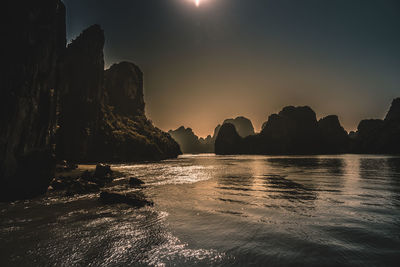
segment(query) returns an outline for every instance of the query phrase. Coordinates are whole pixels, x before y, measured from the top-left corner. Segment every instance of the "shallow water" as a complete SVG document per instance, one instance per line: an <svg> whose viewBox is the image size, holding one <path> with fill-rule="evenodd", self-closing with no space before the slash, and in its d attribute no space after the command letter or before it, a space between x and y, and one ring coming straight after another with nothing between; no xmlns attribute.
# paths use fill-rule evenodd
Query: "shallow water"
<svg viewBox="0 0 400 267"><path fill-rule="evenodd" d="M116 165L112 167L126 176L113 182L112 189L116 191L130 191L126 180L132 176L142 179L147 185L143 192L155 203L154 207L134 209L124 205L106 206L99 204L96 194L71 198L64 197L57 193L33 200L0 205L0 266L88 266L171 265L188 266L192 265L285 266L396 266L400 260L400 157L356 155L288 157L191 155L185 155L176 160L170 160L157 163L130 165Z"/></svg>

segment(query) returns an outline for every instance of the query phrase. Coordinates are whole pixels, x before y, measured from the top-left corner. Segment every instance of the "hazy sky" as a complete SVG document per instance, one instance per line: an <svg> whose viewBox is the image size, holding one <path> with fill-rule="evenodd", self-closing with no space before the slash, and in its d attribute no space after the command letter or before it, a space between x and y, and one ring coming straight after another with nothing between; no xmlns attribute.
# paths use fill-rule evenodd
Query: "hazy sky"
<svg viewBox="0 0 400 267"><path fill-rule="evenodd" d="M104 28L106 36L105 56L107 66L123 60L132 61L141 67L145 75L145 89L146 113L156 126L164 130L174 129L182 125L190 127L200 136L211 134L217 124L227 118L242 115L250 118L258 132L270 114L278 111L285 105L310 105L316 112L318 117L334 114L339 115L342 124L348 130L354 130L362 118L383 118L393 98L400 96L400 0L201 0L200 6L196 7L193 0L64 0L67 7L67 21L68 39L74 38L85 28L97 22Z"/></svg>

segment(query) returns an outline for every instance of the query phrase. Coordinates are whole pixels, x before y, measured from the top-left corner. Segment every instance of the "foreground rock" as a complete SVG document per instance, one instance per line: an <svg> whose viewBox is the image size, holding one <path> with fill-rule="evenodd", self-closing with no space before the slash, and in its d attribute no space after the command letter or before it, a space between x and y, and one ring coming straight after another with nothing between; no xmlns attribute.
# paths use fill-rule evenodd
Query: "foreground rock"
<svg viewBox="0 0 400 267"><path fill-rule="evenodd" d="M67 176L60 176L54 179L50 184L52 189L56 191L65 191L66 195L70 196L78 194L88 194L98 192L104 187L108 184L112 182L118 174L112 170L110 166L105 164L97 164L95 171L91 171L87 170L83 172L79 173L75 173L75 175Z"/></svg>
<svg viewBox="0 0 400 267"><path fill-rule="evenodd" d="M1 26L2 44L2 72L0 76L0 174L0 200L4 201L34 197L45 192L52 178L55 167L52 145L56 119L55 105L56 101L59 64L66 43L65 30L65 8L62 2L58 0L39 0L35 1L27 0L4 0L2 4L2 22Z"/></svg>
<svg viewBox="0 0 400 267"><path fill-rule="evenodd" d="M146 206L153 206L153 202L146 200L144 196L139 194L129 193L131 194L124 194L109 192L104 191L100 193L100 201L104 204L127 204L134 207L140 208Z"/></svg>
<svg viewBox="0 0 400 267"><path fill-rule="evenodd" d="M131 177L129 180L129 182L130 186L135 187L139 187L145 184L143 181L135 177Z"/></svg>

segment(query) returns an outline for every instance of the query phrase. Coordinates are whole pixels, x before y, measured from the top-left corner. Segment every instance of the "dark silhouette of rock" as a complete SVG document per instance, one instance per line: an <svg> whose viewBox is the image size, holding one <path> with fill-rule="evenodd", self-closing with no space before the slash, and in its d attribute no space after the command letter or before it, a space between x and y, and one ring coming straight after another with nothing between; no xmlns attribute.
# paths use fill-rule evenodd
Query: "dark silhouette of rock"
<svg viewBox="0 0 400 267"><path fill-rule="evenodd" d="M181 148L184 153L213 153L214 149L215 141L217 137L221 127L221 125L219 125L215 128L213 136L210 135L205 138L200 138L193 132L191 128L186 128L182 126L175 130L170 130L169 133L175 141L177 141ZM223 124L229 123L234 125L238 134L242 137L246 137L250 135L255 135L254 128L250 120L241 116L234 119L228 119L224 120Z"/></svg>
<svg viewBox="0 0 400 267"><path fill-rule="evenodd" d="M103 49L105 40L104 33L99 25L93 25L86 30L68 45L64 59L62 68L63 74L61 82L62 86L62 91L60 95L60 104L59 129L57 133L57 156L66 160L85 161L90 159L90 154L94 144L94 139L99 127L100 113L104 97L104 60Z"/></svg>
<svg viewBox="0 0 400 267"><path fill-rule="evenodd" d="M235 127L238 134L242 137L246 137L250 135L254 135L255 133L254 128L251 121L243 116L239 116L234 119L228 119L224 120L223 124L228 123L233 124ZM214 142L218 135L221 125L219 125L215 128L213 136L214 140Z"/></svg>
<svg viewBox="0 0 400 267"><path fill-rule="evenodd" d="M113 174L113 170L112 172L110 165L99 163L101 164L97 164L96 167L94 174L94 178L95 177L99 179L103 179L107 177L107 176L111 176Z"/></svg>
<svg viewBox="0 0 400 267"><path fill-rule="evenodd" d="M353 141L353 147L352 152L360 153L387 154L400 154L400 98L394 99L390 108L384 120L374 119L365 120L361 121L359 125Z"/></svg>
<svg viewBox="0 0 400 267"><path fill-rule="evenodd" d="M289 106L284 108L277 114L270 115L267 122L266 121L260 134L250 135L244 138L240 137L232 128L232 124L223 125L220 130L215 143L215 152L218 154L315 154L320 153L324 154L331 153L343 153L347 151L349 146L349 138L346 132L340 124L337 116L332 115L324 118L317 122L316 115L314 111L309 107L297 107ZM225 132L221 132L223 128Z"/></svg>
<svg viewBox="0 0 400 267"><path fill-rule="evenodd" d="M104 58L103 54L104 38L103 30L97 24L86 30L68 46L64 66L65 76L63 80L63 93L60 97L60 114L57 150L57 157L83 162L96 162L100 161L115 162L121 162L151 160L158 160L177 157L181 152L179 146L168 134L153 126L144 113L143 86L143 75L140 69L132 63L126 62L115 64L109 69L104 72Z"/></svg>
<svg viewBox="0 0 400 267"><path fill-rule="evenodd" d="M200 140L194 133L191 128L186 128L182 126L175 130L171 130L168 132L171 136L179 145L183 153L209 153L213 152L214 146L210 136L207 140L201 138Z"/></svg>
<svg viewBox="0 0 400 267"><path fill-rule="evenodd" d="M104 91L106 96L102 106L100 126L95 138L95 145L91 159L97 161L129 161L160 160L170 158L175 158L182 153L179 146L170 135L153 126L153 124L146 117L144 113L143 86L143 77L142 73L138 67L132 63L123 62L114 65L106 72L105 85L111 87L105 87ZM119 103L120 99L125 99L121 105ZM123 86L119 90L117 86Z"/></svg>
<svg viewBox="0 0 400 267"><path fill-rule="evenodd" d="M234 125L230 123L226 123L221 126L221 127L215 141L215 153L218 154L224 155L231 154L240 154L242 151L242 141L243 141L239 134L238 134Z"/></svg>
<svg viewBox="0 0 400 267"><path fill-rule="evenodd" d="M135 177L131 177L129 180L129 182L130 186L135 187L139 187L145 184L143 181Z"/></svg>
<svg viewBox="0 0 400 267"><path fill-rule="evenodd" d="M282 111L277 114L272 114L266 123L260 134L260 138L262 141L259 147L261 154L312 154L318 151L319 130L315 112L309 107L297 107L289 106L282 109Z"/></svg>
<svg viewBox="0 0 400 267"><path fill-rule="evenodd" d="M104 191L100 193L100 201L104 204L127 204L134 207L139 208L146 206L153 206L153 202L147 200L143 195L139 194L129 193L131 194L124 194L109 192Z"/></svg>
<svg viewBox="0 0 400 267"><path fill-rule="evenodd" d="M121 63L112 65L109 69L105 71L105 87L107 91L108 101L108 105L113 106L116 113L129 116L136 115L144 115L144 111L145 105L143 97L143 74L139 67L138 67L132 63L126 62L121 62Z"/></svg>
<svg viewBox="0 0 400 267"><path fill-rule="evenodd" d="M393 100L390 108L385 118L385 122L400 122L400 98L397 98Z"/></svg>
<svg viewBox="0 0 400 267"><path fill-rule="evenodd" d="M52 145L56 119L55 114L58 76L59 72L59 61L65 47L65 8L62 2L57 0L18 1L10 0L5 0L2 4L1 12L3 21L1 28L2 42L2 72L0 78L1 89L0 94L0 200L10 200L33 197L45 192L52 178L55 167Z"/></svg>
<svg viewBox="0 0 400 267"><path fill-rule="evenodd" d="M340 124L338 117L335 115L331 115L318 120L318 127L320 131L321 135L321 145L320 143L322 153L330 153L334 154L339 153L344 153L349 151L350 140L348 134Z"/></svg>

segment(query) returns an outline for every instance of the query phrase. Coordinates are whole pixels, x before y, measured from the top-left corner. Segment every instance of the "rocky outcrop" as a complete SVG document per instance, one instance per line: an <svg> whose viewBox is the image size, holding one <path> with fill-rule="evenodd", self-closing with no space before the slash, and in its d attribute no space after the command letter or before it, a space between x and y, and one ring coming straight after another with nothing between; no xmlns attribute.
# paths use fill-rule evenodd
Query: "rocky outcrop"
<svg viewBox="0 0 400 267"><path fill-rule="evenodd" d="M143 74L139 67L132 63L126 62L121 62L121 63L112 65L109 69L105 71L105 85L107 100L107 104L114 107L114 112L119 114L128 116L137 115L144 115L145 111L145 106L143 92Z"/></svg>
<svg viewBox="0 0 400 267"><path fill-rule="evenodd" d="M218 135L215 141L215 153L221 155L238 154L242 153L242 144L243 140L237 132L235 126L230 123L226 123L221 126Z"/></svg>
<svg viewBox="0 0 400 267"><path fill-rule="evenodd" d="M201 139L196 136L191 128L186 128L182 126L175 130L171 130L168 132L171 136L179 145L183 153L210 153L214 151L214 143L212 139L211 141L211 136L206 139Z"/></svg>
<svg viewBox="0 0 400 267"><path fill-rule="evenodd" d="M66 59L63 68L65 75L63 79L63 93L60 97L60 113L57 150L57 156L61 159L74 160L80 162L95 162L99 161L116 162L155 160L177 157L181 153L179 146L170 136L154 126L146 117L144 113L143 86L143 75L140 69L132 63L126 62L115 64L109 69L104 72L104 58L103 54L104 38L103 30L97 24L87 29L68 46Z"/></svg>
<svg viewBox="0 0 400 267"><path fill-rule="evenodd" d="M84 161L90 159L91 150L93 149L95 136L98 131L101 107L104 100L104 59L103 50L105 39L103 30L97 24L90 27L68 45L63 63L62 70L63 74L61 83L62 85L59 101L60 105L59 110L59 129L57 133L57 154L59 158L78 161Z"/></svg>
<svg viewBox="0 0 400 267"><path fill-rule="evenodd" d="M224 120L223 124L229 123L235 126L237 132L241 137L245 137L256 134L255 133L254 128L251 121L249 119L242 116L240 116L233 119L228 119ZM219 125L215 128L213 137L215 141L221 127L221 125Z"/></svg>
<svg viewBox="0 0 400 267"><path fill-rule="evenodd" d="M319 130L315 112L309 107L297 107L289 106L282 109L282 111L277 114L272 114L269 118L260 134L260 138L262 141L259 148L261 154L312 154L318 151Z"/></svg>
<svg viewBox="0 0 400 267"><path fill-rule="evenodd" d="M215 128L213 136L210 135L205 138L201 138L197 137L191 128L186 128L182 126L175 130L170 130L169 133L173 138L180 146L184 154L185 153L214 153L215 141L221 128L220 124ZM244 117L241 116L234 119L228 119L224 120L223 124L230 124L234 125L236 132L242 137L246 137L255 134L254 128L251 121Z"/></svg>
<svg viewBox="0 0 400 267"><path fill-rule="evenodd" d="M139 68L132 63L123 62L115 65L105 72L105 95L101 110L101 118L98 124L99 128L95 135L93 152L89 160L95 161L124 162L129 161L160 160L170 158L175 158L182 153L179 146L170 135L153 126L153 124L146 117L144 113L143 86L143 75Z"/></svg>
<svg viewBox="0 0 400 267"><path fill-rule="evenodd" d="M125 204L129 205L133 207L140 208L147 206L152 206L155 204L151 201L147 200L145 196L142 194L138 193L134 193L124 194L104 191L100 193L100 198L99 198L102 203L107 205L118 204Z"/></svg>
<svg viewBox="0 0 400 267"><path fill-rule="evenodd" d="M334 154L341 153L345 153L349 151L350 140L348 135L344 128L340 124L338 116L334 115L330 115L319 120L318 123L318 127L320 131L320 146L323 150L321 151L324 153L329 153Z"/></svg>
<svg viewBox="0 0 400 267"><path fill-rule="evenodd" d="M395 122L399 123L400 121L400 98L397 98L393 100L390 108L385 118L385 122Z"/></svg>
<svg viewBox="0 0 400 267"><path fill-rule="evenodd" d="M333 153L343 153L347 151L349 143L349 139L346 132L340 124L337 116L329 116L317 121L315 112L309 107L297 107L289 106L284 108L277 114L270 115L260 134L252 135L242 138L232 128L232 124L226 124L229 126L222 126L215 143L215 150L217 154L315 154L320 153L324 154ZM225 128L224 132L220 131Z"/></svg>
<svg viewBox="0 0 400 267"><path fill-rule="evenodd" d="M400 154L400 98L398 98L393 100L392 104L384 120L374 119L365 120L361 121L359 125L353 141L353 147L352 152L360 153Z"/></svg>
<svg viewBox="0 0 400 267"><path fill-rule="evenodd" d="M33 197L46 191L51 180L55 166L53 151L55 123L56 119L55 114L59 64L60 58L64 51L66 42L65 33L65 8L62 2L57 0L18 1L6 0L2 5L2 19L8 23L1 24L2 34L2 56L2 72L0 79L0 200L9 200Z"/></svg>

